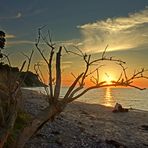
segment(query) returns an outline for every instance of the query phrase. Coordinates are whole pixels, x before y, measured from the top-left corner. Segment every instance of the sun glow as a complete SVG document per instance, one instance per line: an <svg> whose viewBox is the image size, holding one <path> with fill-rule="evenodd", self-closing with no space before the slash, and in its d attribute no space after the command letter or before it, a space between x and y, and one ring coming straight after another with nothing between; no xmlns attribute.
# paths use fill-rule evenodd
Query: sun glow
<svg viewBox="0 0 148 148"><path fill-rule="evenodd" d="M115 77L114 76L107 73L105 73L105 74L102 78L103 81L106 81L106 84L112 84L112 81L116 80L115 79Z"/></svg>

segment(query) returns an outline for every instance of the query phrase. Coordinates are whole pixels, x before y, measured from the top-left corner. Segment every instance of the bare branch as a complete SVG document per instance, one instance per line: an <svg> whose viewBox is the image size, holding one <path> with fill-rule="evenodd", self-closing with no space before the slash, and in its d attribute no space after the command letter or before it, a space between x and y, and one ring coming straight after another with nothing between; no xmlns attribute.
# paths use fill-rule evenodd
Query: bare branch
<svg viewBox="0 0 148 148"><path fill-rule="evenodd" d="M4 54L3 55L7 60L10 67L11 67L11 63L9 57L9 53L8 55Z"/></svg>
<svg viewBox="0 0 148 148"><path fill-rule="evenodd" d="M96 84L95 80L94 82L92 78L93 78L93 76L90 80L95 86Z"/></svg>
<svg viewBox="0 0 148 148"><path fill-rule="evenodd" d="M80 86L78 87L74 90L72 91L68 98L72 98L76 93L83 89L83 86Z"/></svg>
<svg viewBox="0 0 148 148"><path fill-rule="evenodd" d="M133 85L129 85L131 84L127 85L133 88L135 88L141 90L145 90L147 88L141 88L137 86Z"/></svg>
<svg viewBox="0 0 148 148"><path fill-rule="evenodd" d="M125 64L125 62L119 59L107 58L103 57L105 58L99 58L94 60L90 62L90 66L91 65L100 61L104 61L102 60L107 61L117 62Z"/></svg>
<svg viewBox="0 0 148 148"><path fill-rule="evenodd" d="M134 72L133 76L127 80L129 82L135 79L143 78L148 79L148 77L146 76L144 76L144 72L147 72L148 70L145 70L143 67L140 71Z"/></svg>
<svg viewBox="0 0 148 148"><path fill-rule="evenodd" d="M42 72L40 68L40 64L39 63L35 63L37 64L34 64L34 69L37 74L42 82L45 84L46 83ZM38 72L39 70L39 74Z"/></svg>
<svg viewBox="0 0 148 148"><path fill-rule="evenodd" d="M120 81L122 77L122 73L121 73L117 81L118 83Z"/></svg>
<svg viewBox="0 0 148 148"><path fill-rule="evenodd" d="M128 79L126 71L127 67L126 69L122 64L123 63L116 63L121 66L123 70L124 76L127 82Z"/></svg>
<svg viewBox="0 0 148 148"><path fill-rule="evenodd" d="M97 68L97 81L98 79L97 84L99 81L99 72Z"/></svg>
<svg viewBox="0 0 148 148"><path fill-rule="evenodd" d="M13 93L12 91L13 95L16 95L18 92L22 84L26 78L27 75L25 75L23 79L21 81L16 87L16 89L15 87ZM26 70L28 73L30 66L31 62L34 51L32 49L31 55L30 53L30 57L28 57L28 61L27 70ZM23 63L22 67L23 67L24 63ZM21 68L21 69L22 69L23 68Z"/></svg>
<svg viewBox="0 0 148 148"><path fill-rule="evenodd" d="M25 60L22 65L20 69L20 72L22 72L22 70L23 70L26 63L26 60Z"/></svg>
<svg viewBox="0 0 148 148"><path fill-rule="evenodd" d="M72 76L76 79L77 78L71 71ZM79 85L81 85L81 83L82 82L78 81Z"/></svg>
<svg viewBox="0 0 148 148"><path fill-rule="evenodd" d="M38 37L37 41L35 45L40 54L45 62L48 66L49 74L49 85L51 98L53 98L53 85L52 87L53 83L52 85L53 80L52 71L52 63L54 52L54 48L55 50L54 45L56 45L52 43L51 37L49 32L48 31L49 39L49 43L47 39L47 38L42 36L41 29L43 28L39 28L38 31ZM47 59L44 55L40 48L39 47L40 39L42 39L46 44L47 45L51 48L50 53L49 60L47 60Z"/></svg>
<svg viewBox="0 0 148 148"><path fill-rule="evenodd" d="M36 64L34 64L34 68L35 72L37 75L40 81L45 84L45 79L44 78L41 70L40 69L40 64L38 63ZM48 86L45 85L44 88L45 91L48 97L46 98L49 100L46 100L50 103L49 104L51 103L51 99L50 94L48 90ZM39 71L39 72L38 73L38 71ZM41 75L41 76L40 77L40 75Z"/></svg>
<svg viewBox="0 0 148 148"><path fill-rule="evenodd" d="M140 90L144 90L146 88L141 88L137 86L129 84L128 83L128 86L126 82L121 83L109 84L104 84L105 82L106 81L100 83L100 84L93 86L89 87L85 89L79 94L72 98L68 98L70 99L67 101L71 102L83 95L90 90L100 88L109 87L113 86L111 87L115 86L115 87L119 86L123 87L126 86L127 88L127 86L135 88Z"/></svg>
<svg viewBox="0 0 148 148"><path fill-rule="evenodd" d="M69 88L65 95L63 100L67 99L68 98L70 94L73 90L81 77L82 77L84 73L81 73L77 78L76 80L75 78L75 80Z"/></svg>
<svg viewBox="0 0 148 148"><path fill-rule="evenodd" d="M85 55L82 51L81 49L76 46L73 46L74 48L78 50L80 54L84 57Z"/></svg>
<svg viewBox="0 0 148 148"><path fill-rule="evenodd" d="M108 45L107 45L104 50L102 54L102 58L103 60L105 53L106 55L106 51L108 47Z"/></svg>
<svg viewBox="0 0 148 148"><path fill-rule="evenodd" d="M38 29L38 36L37 41L35 45L40 54L46 63L48 64L48 61L45 57L43 53L39 47L39 45L41 37L41 29L44 27Z"/></svg>
<svg viewBox="0 0 148 148"><path fill-rule="evenodd" d="M50 39L49 43L46 37L44 37L41 33L41 37L42 39L46 44L46 45L50 47L51 49L55 47L53 46L56 45L52 43L52 39L50 37L49 41Z"/></svg>
<svg viewBox="0 0 148 148"><path fill-rule="evenodd" d="M77 53L78 52L72 52L74 51L67 50L65 46L63 46L66 52L67 53L71 53L78 56L83 57L82 55Z"/></svg>
<svg viewBox="0 0 148 148"><path fill-rule="evenodd" d="M48 35L49 41L51 46L55 46L55 43L52 42L52 36L50 31L48 29Z"/></svg>
<svg viewBox="0 0 148 148"><path fill-rule="evenodd" d="M95 69L86 75L86 77L87 77L92 74L99 70L99 68L103 67L105 65L101 65L99 66Z"/></svg>

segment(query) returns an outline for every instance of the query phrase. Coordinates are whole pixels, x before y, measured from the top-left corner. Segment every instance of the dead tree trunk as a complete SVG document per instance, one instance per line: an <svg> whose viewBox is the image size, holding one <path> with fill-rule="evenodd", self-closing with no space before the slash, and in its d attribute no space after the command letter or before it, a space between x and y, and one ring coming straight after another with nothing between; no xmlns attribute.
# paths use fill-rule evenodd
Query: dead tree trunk
<svg viewBox="0 0 148 148"><path fill-rule="evenodd" d="M59 101L60 90L61 84L61 67L60 69L61 61L61 53L62 47L60 47L58 53L57 51L56 60L56 83L54 93L54 97L50 96L52 98L49 98L50 102L50 105L37 115L29 124L26 128L24 128L20 135L19 134L18 140L15 147L18 148L23 148L25 144L32 136L33 135L48 121L52 119L57 115L61 113L65 107L65 103ZM48 66L49 68L50 63L49 61ZM50 67L49 70L50 71L51 71ZM50 78L51 79L52 79L51 75ZM52 85L51 82L50 85ZM53 47L52 49L54 49Z"/></svg>
<svg viewBox="0 0 148 148"><path fill-rule="evenodd" d="M60 59L62 47L60 47L56 57L56 83L54 93L54 98L59 98L60 93L61 81L61 57Z"/></svg>

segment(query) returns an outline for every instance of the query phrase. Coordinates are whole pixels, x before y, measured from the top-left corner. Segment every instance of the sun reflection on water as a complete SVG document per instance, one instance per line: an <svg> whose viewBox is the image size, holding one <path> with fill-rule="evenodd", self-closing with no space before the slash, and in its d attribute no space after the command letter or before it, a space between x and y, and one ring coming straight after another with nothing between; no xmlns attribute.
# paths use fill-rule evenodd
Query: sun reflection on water
<svg viewBox="0 0 148 148"><path fill-rule="evenodd" d="M111 89L112 88L108 87L106 89L104 100L104 105L107 106L113 106L115 102L114 98L113 98L111 93Z"/></svg>

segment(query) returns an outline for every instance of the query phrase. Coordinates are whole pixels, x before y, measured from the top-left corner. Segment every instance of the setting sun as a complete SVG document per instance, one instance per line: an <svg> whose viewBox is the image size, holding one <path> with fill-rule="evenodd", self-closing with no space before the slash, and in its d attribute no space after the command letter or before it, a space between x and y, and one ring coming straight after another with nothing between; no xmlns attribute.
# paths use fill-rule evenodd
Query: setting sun
<svg viewBox="0 0 148 148"><path fill-rule="evenodd" d="M112 84L112 81L115 80L114 76L110 74L106 73L105 73L102 78L103 81L106 81L106 84Z"/></svg>

